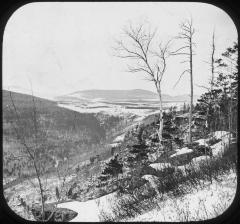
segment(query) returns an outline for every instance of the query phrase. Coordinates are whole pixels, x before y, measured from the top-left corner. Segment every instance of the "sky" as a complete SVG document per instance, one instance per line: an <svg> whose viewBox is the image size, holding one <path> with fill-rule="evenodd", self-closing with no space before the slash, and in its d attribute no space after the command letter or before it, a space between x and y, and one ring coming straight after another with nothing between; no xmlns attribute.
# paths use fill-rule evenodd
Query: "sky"
<svg viewBox="0 0 240 224"><path fill-rule="evenodd" d="M216 58L237 40L237 30L232 20L228 14L216 6L204 3L190 3L136 2L47 2L35 2L23 6L16 10L6 24L3 40L3 88L20 92L25 92L32 89L35 95L47 98L51 98L80 90L93 89L143 89L155 91L153 83L145 80L145 73L134 74L127 72L127 64L131 65L131 61L122 59L114 56L113 47L122 34L122 29L131 22L132 24L147 23L153 29L157 28L157 38L164 42L177 35L180 30L179 25L184 20L192 17L193 25L196 30L194 37L196 55L193 58L193 68L194 94L199 95L206 90L196 85L207 85L211 74L209 65L205 61L210 61L212 31L215 30ZM171 57L167 63L167 69L162 81L162 90L163 94L178 95L190 93L189 75L185 75L174 89L174 86L185 66L179 62L185 59L179 56ZM178 42L174 44L175 48L181 47L182 43Z"/></svg>

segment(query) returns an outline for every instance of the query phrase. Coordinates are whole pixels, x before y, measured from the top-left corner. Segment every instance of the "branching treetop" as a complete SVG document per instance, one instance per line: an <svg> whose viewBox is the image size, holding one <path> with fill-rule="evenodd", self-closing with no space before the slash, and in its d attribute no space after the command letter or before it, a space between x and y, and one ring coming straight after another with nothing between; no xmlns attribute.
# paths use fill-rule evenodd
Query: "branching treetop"
<svg viewBox="0 0 240 224"><path fill-rule="evenodd" d="M131 24L123 29L123 38L116 41L118 47L115 47L116 55L118 57L126 59L131 59L135 61L130 65L128 65L128 69L127 71L132 73L143 72L147 76L147 80L152 81L159 87L159 85L166 70L166 60L169 55L168 49L170 41L165 44L159 43L157 45L157 50L152 46L154 45L153 40L156 40L156 34L157 30L151 31L150 27L146 27L145 25L141 24L135 27L134 28Z"/></svg>

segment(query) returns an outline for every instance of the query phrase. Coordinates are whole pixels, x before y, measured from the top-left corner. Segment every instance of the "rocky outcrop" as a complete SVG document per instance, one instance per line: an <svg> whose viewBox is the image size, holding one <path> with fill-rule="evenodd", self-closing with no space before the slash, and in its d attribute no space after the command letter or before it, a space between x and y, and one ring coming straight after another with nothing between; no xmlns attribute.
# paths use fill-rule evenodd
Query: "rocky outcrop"
<svg viewBox="0 0 240 224"><path fill-rule="evenodd" d="M177 152L173 154L169 157L171 164L174 164L172 165L176 166L182 165L188 163L192 159L194 155L194 151L193 150L188 148L189 147L187 147L177 150Z"/></svg>
<svg viewBox="0 0 240 224"><path fill-rule="evenodd" d="M54 208L53 205L51 205L45 204L45 219L50 221L59 222L67 222L71 220L77 216L77 212L75 212L69 209L63 208ZM31 210L34 217L37 221L42 221L42 217L41 208L40 206L35 206Z"/></svg>

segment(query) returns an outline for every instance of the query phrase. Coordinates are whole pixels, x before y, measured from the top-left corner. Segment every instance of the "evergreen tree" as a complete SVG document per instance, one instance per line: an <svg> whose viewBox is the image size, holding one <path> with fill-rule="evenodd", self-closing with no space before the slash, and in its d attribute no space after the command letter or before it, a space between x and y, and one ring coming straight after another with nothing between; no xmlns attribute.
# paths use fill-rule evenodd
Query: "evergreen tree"
<svg viewBox="0 0 240 224"><path fill-rule="evenodd" d="M102 172L103 175L118 176L121 172L122 174L122 169L123 165L119 162L118 157L118 155L115 155L114 158L109 161L110 162L106 164L106 166Z"/></svg>
<svg viewBox="0 0 240 224"><path fill-rule="evenodd" d="M212 88L201 96L195 109L199 111L203 114L207 115L208 129L210 131L223 130L227 130L237 135L237 121L236 123L237 116L238 82L238 63L237 59L238 47L237 43L234 43L233 47L229 47L222 55L222 58L215 60L216 66L218 70L218 75L212 84Z"/></svg>

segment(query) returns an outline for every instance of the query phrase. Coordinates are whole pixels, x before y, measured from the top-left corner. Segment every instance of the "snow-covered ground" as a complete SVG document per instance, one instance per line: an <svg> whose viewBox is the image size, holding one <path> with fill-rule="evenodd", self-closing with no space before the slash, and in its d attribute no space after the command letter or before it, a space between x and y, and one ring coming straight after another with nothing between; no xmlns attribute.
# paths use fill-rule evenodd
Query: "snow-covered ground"
<svg viewBox="0 0 240 224"><path fill-rule="evenodd" d="M59 107L63 107L68 109L82 113L106 113L110 115L120 116L123 115L130 115L135 114L139 116L143 116L153 111L151 110L153 109L130 109L126 108L123 106L115 105L109 106L109 105L101 103L102 104L96 104L95 106L91 105L91 107L77 106L78 105L68 104L63 104L59 103L58 105ZM102 107L104 106L108 106L110 107Z"/></svg>
<svg viewBox="0 0 240 224"><path fill-rule="evenodd" d="M117 136L113 141L113 143L118 143L123 141L125 136L125 134L124 134Z"/></svg>
<svg viewBox="0 0 240 224"><path fill-rule="evenodd" d="M114 148L119 146L120 145L122 144L120 142L116 142L116 143L109 144L110 147Z"/></svg>
<svg viewBox="0 0 240 224"><path fill-rule="evenodd" d="M92 100L87 103L76 103L72 102L64 103L58 103L58 107L62 107L82 113L99 113L99 112L117 116L121 115L125 115L127 114L129 115L134 114L140 117L142 117L151 113L154 111L158 111L158 103L154 103L150 101L152 100L146 100L150 102L146 103L141 103L141 101L131 102L126 101L108 102L110 103L103 102L101 98L97 98L93 100ZM174 106L178 109L177 110L181 108L183 104L183 102L165 102L164 104L163 102L163 107L167 109ZM143 108L140 107L145 107ZM155 109L152 108L157 108Z"/></svg>
<svg viewBox="0 0 240 224"><path fill-rule="evenodd" d="M177 152L170 156L170 158L172 158L176 157L180 155L183 155L188 154L193 152L193 150L188 148L189 147L185 147L185 148L178 149Z"/></svg>
<svg viewBox="0 0 240 224"><path fill-rule="evenodd" d="M110 211L111 209L111 204L113 203L116 193L112 193L101 197L97 199L89 200L85 202L74 201L58 204L58 206L56 207L70 209L78 213L78 215L73 219L69 222L98 222L102 221L100 213L101 215L102 210L105 210Z"/></svg>
<svg viewBox="0 0 240 224"><path fill-rule="evenodd" d="M156 170L163 170L164 169L173 166L169 163L153 163L149 165L151 167L155 169Z"/></svg>
<svg viewBox="0 0 240 224"><path fill-rule="evenodd" d="M174 221L172 222L181 221L190 221L205 220L213 218L218 216L222 214L231 204L235 196L237 184L237 179L235 173L231 172L231 173L221 176L221 181L217 182L213 180L213 183L207 182L203 183L203 187L200 186L194 189L189 193L178 197L174 197L169 195L165 195L163 201L159 202L159 207L149 212L147 212L134 218L126 220L124 221L142 221L140 222L148 221L146 222L157 221L161 222L166 221Z"/></svg>
<svg viewBox="0 0 240 224"><path fill-rule="evenodd" d="M158 207L150 211L131 219L121 220L122 221L142 221L140 222L149 221L193 221L210 219L222 214L231 204L235 196L237 181L236 174L232 172L228 174L222 175L219 182L215 181L211 184L210 182L204 182L196 188L191 188L190 193L180 196L173 196L169 194L164 195L161 202L158 202ZM114 205L116 193L112 193L96 199L83 202L74 201L58 204L58 207L71 209L79 214L69 222L98 222L105 221L101 219L102 211L111 217L115 217L111 210L111 206ZM150 175L146 175L142 178L149 179Z"/></svg>

